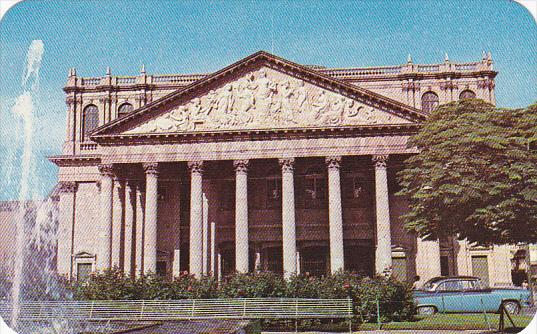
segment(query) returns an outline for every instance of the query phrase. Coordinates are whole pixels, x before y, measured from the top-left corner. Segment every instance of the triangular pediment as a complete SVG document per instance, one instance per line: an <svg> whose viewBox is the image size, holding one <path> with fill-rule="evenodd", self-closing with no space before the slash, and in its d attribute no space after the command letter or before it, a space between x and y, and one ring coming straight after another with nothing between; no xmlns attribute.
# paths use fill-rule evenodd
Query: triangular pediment
<svg viewBox="0 0 537 334"><path fill-rule="evenodd" d="M261 53L267 57L260 61L250 61L243 65L239 62L143 108L123 119L118 120L97 130L94 136L159 134L231 131L335 127L356 126L409 124L421 121L425 117L419 111L365 90L316 73L312 70L299 65L275 58L271 60L272 55Z"/></svg>

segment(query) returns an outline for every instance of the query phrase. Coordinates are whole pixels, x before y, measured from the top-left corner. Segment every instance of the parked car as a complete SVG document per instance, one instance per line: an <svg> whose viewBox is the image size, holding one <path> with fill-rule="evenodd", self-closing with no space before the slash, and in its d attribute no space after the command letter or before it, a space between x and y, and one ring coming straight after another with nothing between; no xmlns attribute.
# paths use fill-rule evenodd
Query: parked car
<svg viewBox="0 0 537 334"><path fill-rule="evenodd" d="M499 312L502 305L511 314L518 314L522 307L532 306L533 302L532 294L530 290L516 287L510 288L490 288L485 286L478 277L466 276L458 276L454 277L438 277L431 279L424 284L422 288L414 291L414 296L417 306L418 314L425 315L433 314L437 312L459 312L463 313L482 312Z"/></svg>

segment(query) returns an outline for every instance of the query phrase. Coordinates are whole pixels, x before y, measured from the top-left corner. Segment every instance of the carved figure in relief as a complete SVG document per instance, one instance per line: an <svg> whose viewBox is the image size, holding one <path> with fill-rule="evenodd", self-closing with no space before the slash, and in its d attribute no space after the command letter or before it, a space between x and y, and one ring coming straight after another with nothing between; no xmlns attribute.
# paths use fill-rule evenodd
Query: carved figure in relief
<svg viewBox="0 0 537 334"><path fill-rule="evenodd" d="M359 113L363 106L358 106L355 108L354 108L356 104L355 104L354 100L350 99L347 99L346 106L346 114L345 112L346 117L351 118L357 117Z"/></svg>
<svg viewBox="0 0 537 334"><path fill-rule="evenodd" d="M316 120L320 119L322 115L326 112L329 106L329 102L328 97L324 90L321 90L320 94L315 99L312 104L315 114L315 118Z"/></svg>
<svg viewBox="0 0 537 334"><path fill-rule="evenodd" d="M343 97L334 96L333 101L330 105L330 107L324 118L324 123L328 125L340 125L342 122L343 116L345 109L345 98Z"/></svg>
<svg viewBox="0 0 537 334"><path fill-rule="evenodd" d="M295 123L294 117L293 112L294 114L292 99L294 95L294 90L291 86L290 81L286 81L280 85L281 87L280 94L281 92L280 108L281 118L285 121Z"/></svg>
<svg viewBox="0 0 537 334"><path fill-rule="evenodd" d="M374 108L370 108L366 111L365 115L365 119L367 123L372 124L376 124L377 122L377 120L374 114L375 113L375 109Z"/></svg>
<svg viewBox="0 0 537 334"><path fill-rule="evenodd" d="M300 112L304 109L306 100L307 100L307 92L304 83L304 81L300 80L299 79L298 84L298 85L295 91L295 93L297 101L297 111Z"/></svg>
<svg viewBox="0 0 537 334"><path fill-rule="evenodd" d="M167 115L166 118L171 120L173 121L175 130L186 130L190 129L189 126L190 124L188 108L185 106L181 106Z"/></svg>
<svg viewBox="0 0 537 334"><path fill-rule="evenodd" d="M269 116L272 112L276 112L277 107L274 103L274 96L277 91L277 85L271 80L267 77L265 70L261 70L258 77L257 82L256 94L258 98L257 101L257 109L261 114L258 116L265 117Z"/></svg>
<svg viewBox="0 0 537 334"><path fill-rule="evenodd" d="M233 85L230 83L224 86L224 87L220 92L218 99L217 106L218 112L222 114L226 114L232 110L234 103Z"/></svg>
<svg viewBox="0 0 537 334"><path fill-rule="evenodd" d="M205 105L202 110L202 113L208 116L212 113L212 111L216 109L218 103L216 94L214 90L210 90L208 94L207 94L205 98L206 100Z"/></svg>
<svg viewBox="0 0 537 334"><path fill-rule="evenodd" d="M238 95L239 105L235 116L234 123L238 125L243 125L252 122L253 118L253 112L252 112L255 107L255 102L256 102L254 93L250 89L247 82L243 82L238 85Z"/></svg>

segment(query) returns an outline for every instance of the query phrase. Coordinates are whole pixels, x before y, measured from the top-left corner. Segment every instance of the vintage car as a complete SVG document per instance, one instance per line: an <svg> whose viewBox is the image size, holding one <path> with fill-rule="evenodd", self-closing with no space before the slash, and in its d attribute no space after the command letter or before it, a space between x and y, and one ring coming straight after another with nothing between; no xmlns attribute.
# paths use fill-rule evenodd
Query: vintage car
<svg viewBox="0 0 537 334"><path fill-rule="evenodd" d="M533 302L532 293L527 289L513 287L511 288L490 288L485 286L478 277L464 276L457 276L455 277L438 277L431 279L424 284L422 288L414 291L414 297L416 302L418 314L425 315L433 314L437 312L499 312L502 305L510 314L518 314L522 307L530 306Z"/></svg>

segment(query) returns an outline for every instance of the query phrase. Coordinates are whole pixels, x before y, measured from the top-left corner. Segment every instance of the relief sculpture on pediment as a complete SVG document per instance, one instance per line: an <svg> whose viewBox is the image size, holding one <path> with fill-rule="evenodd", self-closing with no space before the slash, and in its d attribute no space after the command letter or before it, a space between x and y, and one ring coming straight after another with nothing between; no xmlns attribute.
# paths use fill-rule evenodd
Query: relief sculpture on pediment
<svg viewBox="0 0 537 334"><path fill-rule="evenodd" d="M267 68L262 68L236 80L228 83L188 102L158 117L127 132L132 133L149 133L249 129L262 129L296 127L312 127L400 123L407 123L407 120L364 104L342 95L313 85L295 77L291 77Z"/></svg>

